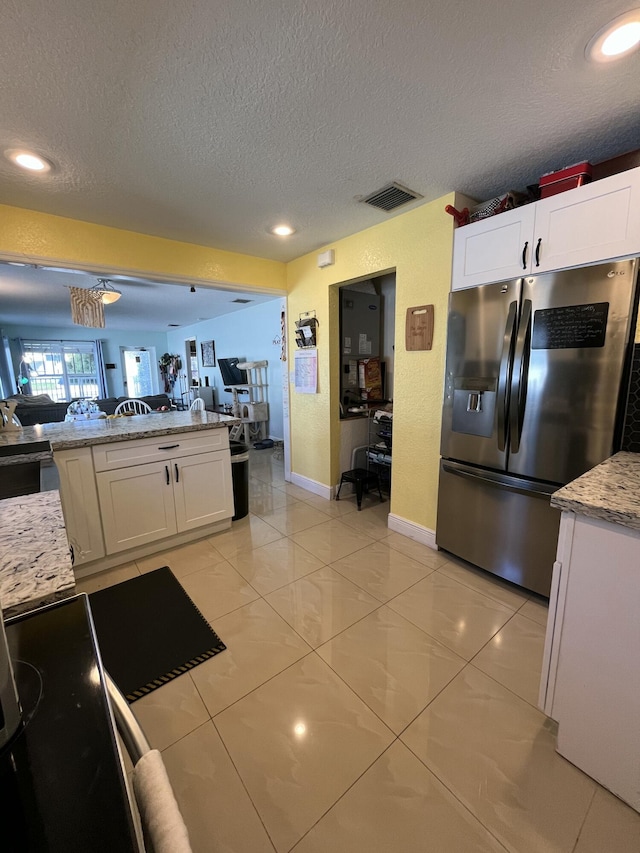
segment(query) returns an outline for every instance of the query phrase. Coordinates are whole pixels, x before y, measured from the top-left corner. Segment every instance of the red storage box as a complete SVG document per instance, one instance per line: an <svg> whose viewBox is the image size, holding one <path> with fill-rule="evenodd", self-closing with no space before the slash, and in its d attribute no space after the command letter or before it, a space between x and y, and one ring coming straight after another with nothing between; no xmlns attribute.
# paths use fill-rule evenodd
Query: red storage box
<svg viewBox="0 0 640 853"><path fill-rule="evenodd" d="M541 198L545 198L577 187L590 182L592 175L592 168L590 162L580 162L564 168L560 170L543 175L540 179L539 183Z"/></svg>

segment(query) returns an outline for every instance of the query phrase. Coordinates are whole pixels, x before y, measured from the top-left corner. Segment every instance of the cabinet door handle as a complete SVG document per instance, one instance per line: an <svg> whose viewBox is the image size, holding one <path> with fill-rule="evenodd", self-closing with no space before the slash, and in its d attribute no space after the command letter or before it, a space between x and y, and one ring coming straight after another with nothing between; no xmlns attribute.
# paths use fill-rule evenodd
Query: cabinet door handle
<svg viewBox="0 0 640 853"><path fill-rule="evenodd" d="M522 268L526 270L527 266L526 257L528 245L528 241L526 241L523 248L522 255Z"/></svg>
<svg viewBox="0 0 640 853"><path fill-rule="evenodd" d="M177 444L171 444L173 445L165 446L159 446L158 449L161 450L169 450L177 448L181 445Z"/></svg>
<svg viewBox="0 0 640 853"><path fill-rule="evenodd" d="M165 465L166 480L166 484L169 485L170 483L170 476L169 469L168 465Z"/></svg>
<svg viewBox="0 0 640 853"><path fill-rule="evenodd" d="M536 268L540 266L540 250L542 239L543 238L539 238L537 242L535 253Z"/></svg>
<svg viewBox="0 0 640 853"><path fill-rule="evenodd" d="M177 463L174 463L176 479L176 483L180 482L179 481L179 471Z"/></svg>

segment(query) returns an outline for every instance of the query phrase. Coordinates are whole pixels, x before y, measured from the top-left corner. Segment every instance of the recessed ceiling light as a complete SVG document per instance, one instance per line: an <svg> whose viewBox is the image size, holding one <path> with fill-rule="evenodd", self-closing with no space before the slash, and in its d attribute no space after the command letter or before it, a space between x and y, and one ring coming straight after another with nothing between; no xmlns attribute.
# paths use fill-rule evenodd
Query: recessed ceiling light
<svg viewBox="0 0 640 853"><path fill-rule="evenodd" d="M640 45L640 9L635 9L618 17L598 31L589 42L586 49L586 54L589 59L599 63L604 63L614 61L628 54Z"/></svg>
<svg viewBox="0 0 640 853"><path fill-rule="evenodd" d="M282 237L290 236L295 233L295 229L289 225L283 224L275 226L271 229L271 233L278 236L284 236Z"/></svg>
<svg viewBox="0 0 640 853"><path fill-rule="evenodd" d="M41 156L27 150L15 149L10 149L5 152L5 156L12 162L25 170L42 174L51 170L51 163Z"/></svg>

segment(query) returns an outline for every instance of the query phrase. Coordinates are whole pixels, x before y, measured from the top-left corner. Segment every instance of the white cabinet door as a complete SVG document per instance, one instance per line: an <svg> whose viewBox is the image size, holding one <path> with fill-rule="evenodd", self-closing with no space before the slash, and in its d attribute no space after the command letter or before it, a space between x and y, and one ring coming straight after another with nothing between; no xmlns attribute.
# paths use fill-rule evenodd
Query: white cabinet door
<svg viewBox="0 0 640 853"><path fill-rule="evenodd" d="M60 479L60 494L68 540L72 549L73 565L77 566L103 557L105 552L91 451L88 446L75 449L56 451L54 455L54 461L58 470Z"/></svg>
<svg viewBox="0 0 640 853"><path fill-rule="evenodd" d="M535 208L535 228L532 272L536 273L584 265L640 253L640 169L634 169L542 200L531 206Z"/></svg>
<svg viewBox="0 0 640 853"><path fill-rule="evenodd" d="M174 481L175 509L178 533L230 518L234 513L234 506L229 451L219 451L172 460L172 474Z"/></svg>
<svg viewBox="0 0 640 853"><path fill-rule="evenodd" d="M640 254L640 168L636 168L454 230L452 290L511 279L524 275L574 267Z"/></svg>
<svg viewBox="0 0 640 853"><path fill-rule="evenodd" d="M96 477L107 553L112 554L161 539L177 532L170 461L160 462L98 473Z"/></svg>
<svg viewBox="0 0 640 853"><path fill-rule="evenodd" d="M531 270L532 244L534 230L535 204L531 204L471 224L455 230L454 235L452 278L452 291L482 284L516 278Z"/></svg>

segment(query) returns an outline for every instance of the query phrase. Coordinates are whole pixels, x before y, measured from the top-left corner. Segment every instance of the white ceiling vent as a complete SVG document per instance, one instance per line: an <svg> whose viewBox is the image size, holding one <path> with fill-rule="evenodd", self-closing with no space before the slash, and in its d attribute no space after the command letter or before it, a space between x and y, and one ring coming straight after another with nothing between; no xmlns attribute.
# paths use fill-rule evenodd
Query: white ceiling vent
<svg viewBox="0 0 640 853"><path fill-rule="evenodd" d="M385 211L389 212L405 204L414 200L424 198L421 194L407 188L396 182L392 182L379 190L361 199L362 202Z"/></svg>

